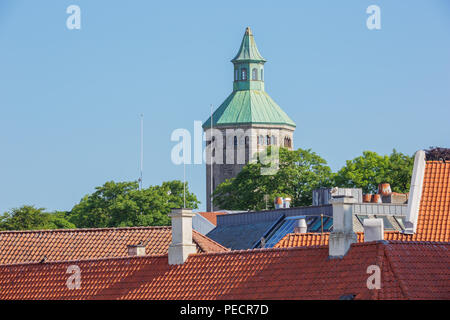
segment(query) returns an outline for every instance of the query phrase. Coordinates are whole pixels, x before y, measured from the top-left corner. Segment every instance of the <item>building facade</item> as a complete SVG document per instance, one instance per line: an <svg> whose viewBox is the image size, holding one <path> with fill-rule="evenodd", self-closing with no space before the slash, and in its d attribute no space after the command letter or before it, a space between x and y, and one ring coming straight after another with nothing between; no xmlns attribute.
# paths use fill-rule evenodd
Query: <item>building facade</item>
<svg viewBox="0 0 450 320"><path fill-rule="evenodd" d="M239 50L232 62L234 66L234 74L233 91L226 99L202 125L206 135L206 194L207 212L225 208L217 208L212 206L211 194L219 184L236 176L248 162L256 159L255 154L263 150L268 146L280 146L293 149L293 135L296 125L266 92L264 86L264 65L266 61L259 52L250 28L247 27Z"/></svg>

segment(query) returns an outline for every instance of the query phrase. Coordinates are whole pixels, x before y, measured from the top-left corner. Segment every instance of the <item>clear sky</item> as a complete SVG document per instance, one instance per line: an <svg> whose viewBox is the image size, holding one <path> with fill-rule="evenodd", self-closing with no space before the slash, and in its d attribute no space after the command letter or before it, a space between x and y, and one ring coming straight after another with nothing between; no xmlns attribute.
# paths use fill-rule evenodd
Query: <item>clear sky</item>
<svg viewBox="0 0 450 320"><path fill-rule="evenodd" d="M170 154L175 143L170 140L171 131L184 127L192 132L195 119L203 121L208 117L211 103L217 108L232 90L233 69L230 61L237 52L246 26L251 26L260 52L268 61L265 67L265 89L296 123L295 147L310 148L326 159L334 171L367 149L386 154L394 149L409 154L430 146L450 147L450 0L383 0L237 1L168 1L46 0L36 1L0 0L0 212L28 203L51 210L68 210L84 196L108 180L123 181L136 180L139 175L139 113L145 113L145 133L144 186L183 177L183 167L172 164ZM205 208L205 165L189 165L186 178ZM68 30L66 8L72 3L81 7L81 30ZM381 30L368 30L366 8L373 3L381 8Z"/></svg>

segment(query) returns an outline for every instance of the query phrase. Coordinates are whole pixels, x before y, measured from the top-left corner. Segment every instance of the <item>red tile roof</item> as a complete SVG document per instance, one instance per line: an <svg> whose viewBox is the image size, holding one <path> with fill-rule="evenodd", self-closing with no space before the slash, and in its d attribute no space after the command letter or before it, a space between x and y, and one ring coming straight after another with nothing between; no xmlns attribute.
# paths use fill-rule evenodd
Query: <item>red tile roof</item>
<svg viewBox="0 0 450 320"><path fill-rule="evenodd" d="M398 232L385 232L385 240L420 241L429 241L450 242L450 163L439 161L427 161L425 169L424 180L417 225L417 229L415 234L411 235ZM327 233L322 236L316 233L308 233L304 234L287 234L275 247L306 246L313 245L328 244L328 238L329 234ZM358 241L363 241L363 234L358 234Z"/></svg>
<svg viewBox="0 0 450 320"><path fill-rule="evenodd" d="M338 299L343 295L354 294L356 299L450 299L450 256L448 252L450 244L425 242L382 242L354 243L343 259L328 259L328 246L236 251L191 255L183 265L169 266L167 255L126 258L117 258L64 262L6 265L0 265L0 299L271 299ZM376 264L381 270L381 290L371 290L367 288L368 273L366 268ZM79 289L69 290L66 284L70 275L66 273L70 265L77 265L80 269L81 284Z"/></svg>
<svg viewBox="0 0 450 320"><path fill-rule="evenodd" d="M74 260L98 258L119 257L127 257L127 245L135 245L142 241L144 243L149 242L146 246L146 254L151 255L166 254L171 240L171 227L140 227L118 228L86 229L71 229L32 231L8 231L0 232L0 264L5 264L31 262L39 262L45 257L50 261ZM193 241L197 246L198 252L221 252L229 250L205 236L193 230Z"/></svg>
<svg viewBox="0 0 450 320"><path fill-rule="evenodd" d="M222 215L227 214L224 212L198 212L198 214L199 214L205 218L213 224L217 226L217 217L218 215Z"/></svg>

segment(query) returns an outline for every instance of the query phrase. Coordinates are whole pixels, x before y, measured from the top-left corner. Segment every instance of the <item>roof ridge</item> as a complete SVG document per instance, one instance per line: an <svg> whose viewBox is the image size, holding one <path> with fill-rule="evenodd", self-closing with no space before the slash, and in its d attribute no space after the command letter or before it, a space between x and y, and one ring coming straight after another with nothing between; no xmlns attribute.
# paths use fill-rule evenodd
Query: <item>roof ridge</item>
<svg viewBox="0 0 450 320"><path fill-rule="evenodd" d="M160 258L167 257L169 254L157 254L153 255L149 254L151 255L135 256L112 257L91 258L87 259L60 260L55 261L37 262L22 262L18 263L0 264L0 269L3 267L11 267L31 265L40 265L61 264L72 263L83 262L81 263L90 262L112 261L121 260L132 259L155 258Z"/></svg>
<svg viewBox="0 0 450 320"><path fill-rule="evenodd" d="M8 230L0 231L0 235L8 233L50 233L55 232L53 233L60 232L85 232L108 231L126 230L147 229L171 229L171 226L135 226L133 227L119 227L97 228L86 228L64 229L51 229L29 230Z"/></svg>

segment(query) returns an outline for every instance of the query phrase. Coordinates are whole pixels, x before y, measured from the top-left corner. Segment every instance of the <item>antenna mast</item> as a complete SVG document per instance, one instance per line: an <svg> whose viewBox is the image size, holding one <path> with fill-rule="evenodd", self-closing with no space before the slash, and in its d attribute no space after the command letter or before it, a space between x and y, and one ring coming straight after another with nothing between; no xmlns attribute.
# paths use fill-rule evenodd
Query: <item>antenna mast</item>
<svg viewBox="0 0 450 320"><path fill-rule="evenodd" d="M139 185L139 189L142 190L143 182L143 114L141 114L140 117L140 172Z"/></svg>
<svg viewBox="0 0 450 320"><path fill-rule="evenodd" d="M212 136L213 138L213 106L211 103L210 108L211 115L210 122L211 129L210 138L210 163L210 209L211 211L215 211L213 209L213 169L212 156L213 144L212 146L213 141Z"/></svg>

